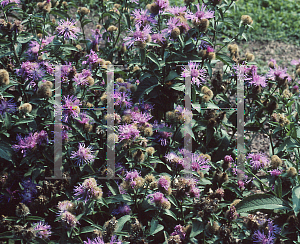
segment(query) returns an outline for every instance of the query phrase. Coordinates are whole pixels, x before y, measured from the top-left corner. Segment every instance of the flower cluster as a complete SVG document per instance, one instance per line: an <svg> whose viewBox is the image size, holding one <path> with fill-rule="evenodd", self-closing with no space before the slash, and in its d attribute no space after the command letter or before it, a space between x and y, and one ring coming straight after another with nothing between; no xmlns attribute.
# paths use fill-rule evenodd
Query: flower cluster
<svg viewBox="0 0 300 244"><path fill-rule="evenodd" d="M23 138L19 135L17 136L18 144L13 145L12 148L16 150L17 151L22 151L20 152L24 155L22 156L25 157L28 151L32 151L36 150L38 146L46 146L44 145L48 144L48 135L46 131L43 130L39 132L35 132L34 134L31 133L27 136Z"/></svg>
<svg viewBox="0 0 300 244"><path fill-rule="evenodd" d="M101 198L103 193L101 188L97 186L97 183L95 179L93 178L87 178L89 179L85 179L83 183L81 185L77 186L75 186L74 191L74 196L78 196L77 200L82 200L85 202L86 202L91 199L93 199L97 200Z"/></svg>
<svg viewBox="0 0 300 244"><path fill-rule="evenodd" d="M150 194L146 197L148 198L152 198L151 199L150 201L156 205L154 206L156 206L163 209L170 209L171 205L167 198L165 198L163 193L159 192L154 192L156 193Z"/></svg>

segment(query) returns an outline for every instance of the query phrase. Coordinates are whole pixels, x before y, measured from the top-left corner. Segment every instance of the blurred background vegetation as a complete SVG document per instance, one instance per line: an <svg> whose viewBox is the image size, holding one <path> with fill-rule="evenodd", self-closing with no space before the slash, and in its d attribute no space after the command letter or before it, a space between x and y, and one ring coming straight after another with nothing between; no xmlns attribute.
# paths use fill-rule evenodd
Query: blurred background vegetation
<svg viewBox="0 0 300 244"><path fill-rule="evenodd" d="M247 34L249 40L278 40L292 44L300 44L300 0L275 0L277 1L269 0L240 0L233 3L233 7L226 13L226 17L231 17L238 26L241 16L246 14L251 16L254 22L253 27ZM183 4L183 0L169 0L171 5L182 6ZM228 34L235 35L237 30L236 28L232 29L228 28ZM231 0L222 0L230 3Z"/></svg>

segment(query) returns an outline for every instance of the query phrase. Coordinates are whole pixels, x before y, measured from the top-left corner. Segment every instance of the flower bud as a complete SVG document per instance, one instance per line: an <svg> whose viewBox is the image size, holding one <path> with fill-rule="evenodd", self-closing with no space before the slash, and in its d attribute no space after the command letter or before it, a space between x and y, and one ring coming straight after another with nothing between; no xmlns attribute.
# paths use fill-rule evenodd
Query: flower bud
<svg viewBox="0 0 300 244"><path fill-rule="evenodd" d="M108 27L107 31L112 33L113 32L118 30L118 28L116 26L112 25Z"/></svg>
<svg viewBox="0 0 300 244"><path fill-rule="evenodd" d="M0 69L0 85L8 85L10 83L9 80L9 75L8 71L7 71L4 69Z"/></svg>
<svg viewBox="0 0 300 244"><path fill-rule="evenodd" d="M242 15L241 18L242 24L245 25L251 25L253 22L252 18L248 15Z"/></svg>
<svg viewBox="0 0 300 244"><path fill-rule="evenodd" d="M83 15L87 15L91 12L90 11L88 8L84 7L79 7L77 11L78 13Z"/></svg>
<svg viewBox="0 0 300 244"><path fill-rule="evenodd" d="M25 113L30 113L32 110L32 105L29 103L25 103L19 107L19 110Z"/></svg>
<svg viewBox="0 0 300 244"><path fill-rule="evenodd" d="M174 27L176 28L173 28L171 32L171 36L174 38L177 38L180 34L180 29L178 27Z"/></svg>
<svg viewBox="0 0 300 244"><path fill-rule="evenodd" d="M295 177L297 175L297 171L296 168L292 167L291 167L285 172L287 172L287 176L290 177Z"/></svg>

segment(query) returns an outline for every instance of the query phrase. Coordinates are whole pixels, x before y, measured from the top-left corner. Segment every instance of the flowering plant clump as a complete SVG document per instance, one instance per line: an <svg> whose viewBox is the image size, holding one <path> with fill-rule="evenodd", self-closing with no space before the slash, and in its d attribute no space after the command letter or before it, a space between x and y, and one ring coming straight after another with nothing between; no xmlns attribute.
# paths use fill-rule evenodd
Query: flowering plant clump
<svg viewBox="0 0 300 244"><path fill-rule="evenodd" d="M290 57L291 68L281 64L285 60L273 59L265 64L238 45L257 23L246 12L238 16L240 24L227 17L243 1L213 0L198 1L184 0L181 4L166 0L82 1L34 1L5 0L0 3L0 231L0 243L85 243L89 244L120 243L146 243L153 244L170 243L297 243L300 238L299 226L300 196L299 163L300 159L299 116L300 57Z"/></svg>

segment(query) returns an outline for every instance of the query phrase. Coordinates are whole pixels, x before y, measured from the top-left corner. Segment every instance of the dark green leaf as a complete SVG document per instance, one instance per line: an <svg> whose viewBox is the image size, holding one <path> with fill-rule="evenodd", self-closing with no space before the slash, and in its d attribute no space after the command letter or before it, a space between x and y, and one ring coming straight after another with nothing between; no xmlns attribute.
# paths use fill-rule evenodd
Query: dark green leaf
<svg viewBox="0 0 300 244"><path fill-rule="evenodd" d="M156 54L155 54L151 52L147 54L147 58L148 58L153 62L159 67L160 65L158 60Z"/></svg>
<svg viewBox="0 0 300 244"><path fill-rule="evenodd" d="M198 235L203 232L204 228L203 222L202 224L201 222L196 220L197 221L194 221L192 225L192 229L190 234L190 238L192 238Z"/></svg>
<svg viewBox="0 0 300 244"><path fill-rule="evenodd" d="M170 71L170 72L167 77L166 76L165 82L172 80L173 80L179 76L177 73L178 72L172 71Z"/></svg>
<svg viewBox="0 0 300 244"><path fill-rule="evenodd" d="M280 198L282 197L282 182L280 178L279 178L275 181L275 185L274 190L277 196Z"/></svg>
<svg viewBox="0 0 300 244"><path fill-rule="evenodd" d="M246 197L240 202L236 205L236 210L239 212L246 212L260 210L266 209L275 210L273 209L281 210L285 209L286 210L291 210L291 206L285 201L275 196L268 194L256 194Z"/></svg>

